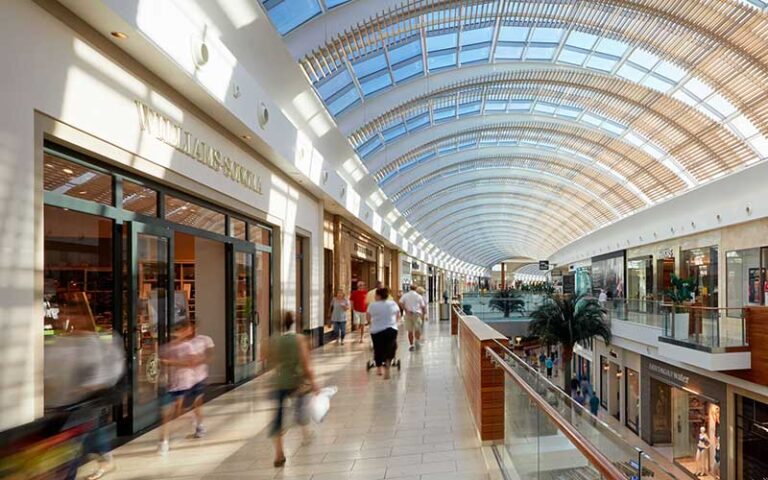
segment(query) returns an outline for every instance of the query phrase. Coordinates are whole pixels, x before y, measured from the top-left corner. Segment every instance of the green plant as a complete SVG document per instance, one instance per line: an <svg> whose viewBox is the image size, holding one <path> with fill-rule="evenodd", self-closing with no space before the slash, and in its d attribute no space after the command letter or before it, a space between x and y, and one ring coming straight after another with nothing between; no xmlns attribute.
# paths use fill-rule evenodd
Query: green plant
<svg viewBox="0 0 768 480"><path fill-rule="evenodd" d="M493 298L489 301L489 309L496 310L502 312L505 318L509 317L512 312L518 312L522 314L525 306L525 302L517 290L511 288L503 290L497 290L494 294Z"/></svg>
<svg viewBox="0 0 768 480"><path fill-rule="evenodd" d="M611 332L605 311L596 299L584 296L563 295L552 295L531 313L532 320L529 324L529 333L540 338L547 346L562 345L562 366L564 370L565 386L571 386L571 371L570 364L573 354L573 350L576 343L583 342L597 336L602 338L607 345L611 338Z"/></svg>
<svg viewBox="0 0 768 480"><path fill-rule="evenodd" d="M683 304L691 301L693 292L692 285L689 281L672 274L670 282L671 282L671 288L666 291L665 295L673 304L676 312L681 309L679 307Z"/></svg>

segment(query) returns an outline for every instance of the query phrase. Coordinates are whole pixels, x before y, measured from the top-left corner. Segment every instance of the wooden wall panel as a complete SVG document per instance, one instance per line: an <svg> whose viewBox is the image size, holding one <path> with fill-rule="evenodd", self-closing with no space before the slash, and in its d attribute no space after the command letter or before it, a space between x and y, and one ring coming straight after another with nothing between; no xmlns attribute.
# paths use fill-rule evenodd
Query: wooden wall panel
<svg viewBox="0 0 768 480"><path fill-rule="evenodd" d="M458 321L460 352L460 369L477 430L482 441L504 441L504 371L494 366L484 352L487 345L499 353L501 349L494 340L506 340L503 336L491 331L489 327L473 317L459 317Z"/></svg>
<svg viewBox="0 0 768 480"><path fill-rule="evenodd" d="M751 353L751 362L752 368L749 370L732 371L724 372L729 374L757 384L768 386L768 308L762 307L749 307L745 309L745 316L747 324L747 335L749 346Z"/></svg>

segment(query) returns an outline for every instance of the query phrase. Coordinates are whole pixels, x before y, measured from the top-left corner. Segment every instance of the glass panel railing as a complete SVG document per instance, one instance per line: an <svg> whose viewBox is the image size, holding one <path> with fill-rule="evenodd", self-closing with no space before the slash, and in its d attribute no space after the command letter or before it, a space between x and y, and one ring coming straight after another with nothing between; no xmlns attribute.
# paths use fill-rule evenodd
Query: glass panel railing
<svg viewBox="0 0 768 480"><path fill-rule="evenodd" d="M606 311L608 319L641 324L661 329L661 338L672 342L703 349L712 352L724 351L729 348L748 347L746 322L743 308L713 308L694 305L676 305L656 300L620 299L601 302Z"/></svg>
<svg viewBox="0 0 768 480"><path fill-rule="evenodd" d="M505 387L505 443L499 454L501 465L511 474L518 475L522 478L571 478L578 479L601 478L651 478L658 480L679 479L660 463L656 452L646 453L639 448L642 444L639 439L625 437L610 426L593 415L563 391L503 345L499 344L502 348L502 357L487 348L488 355L495 359L507 373Z"/></svg>
<svg viewBox="0 0 768 480"><path fill-rule="evenodd" d="M659 301L639 299L620 299L601 302L606 310L609 319L625 321L662 328L666 313L670 306Z"/></svg>
<svg viewBox="0 0 768 480"><path fill-rule="evenodd" d="M500 298L495 296L497 292L468 292L463 295L461 305L463 312L466 314L475 316L481 320L486 322L501 321L511 321L530 320L529 314L541 304L545 298L544 294L526 293L521 293L513 297L507 298Z"/></svg>
<svg viewBox="0 0 768 480"><path fill-rule="evenodd" d="M670 306L664 318L662 338L673 342L691 346L711 352L723 352L730 348L739 348L748 346L746 331L746 322L742 308L714 308L678 305L673 308Z"/></svg>

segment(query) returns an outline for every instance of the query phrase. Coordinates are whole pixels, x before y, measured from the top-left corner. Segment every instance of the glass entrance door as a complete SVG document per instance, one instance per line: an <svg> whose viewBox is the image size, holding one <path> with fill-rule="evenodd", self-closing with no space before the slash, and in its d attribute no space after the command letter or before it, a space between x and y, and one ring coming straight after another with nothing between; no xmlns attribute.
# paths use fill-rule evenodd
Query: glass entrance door
<svg viewBox="0 0 768 480"><path fill-rule="evenodd" d="M129 413L127 418L132 419L131 431L135 433L159 421L159 409L165 381L159 359L159 348L165 340L174 311L174 303L168 294L173 291L171 269L172 250L171 233L169 229L140 223L127 222L127 318L130 332L128 336L130 388L128 407Z"/></svg>
<svg viewBox="0 0 768 480"><path fill-rule="evenodd" d="M232 272L233 290L231 308L232 308L233 324L232 332L233 338L232 346L233 362L233 379L235 383L251 378L255 373L257 356L257 335L259 319L256 313L255 296L255 248L250 244L240 245L233 245L233 267Z"/></svg>

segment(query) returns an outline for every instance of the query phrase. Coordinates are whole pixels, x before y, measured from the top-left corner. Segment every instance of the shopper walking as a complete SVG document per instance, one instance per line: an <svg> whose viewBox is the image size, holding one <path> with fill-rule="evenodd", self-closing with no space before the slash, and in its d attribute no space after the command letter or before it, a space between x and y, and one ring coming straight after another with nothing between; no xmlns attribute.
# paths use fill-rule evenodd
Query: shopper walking
<svg viewBox="0 0 768 480"><path fill-rule="evenodd" d="M428 299L426 290L422 287L418 287L417 289L417 293L422 297L424 304L424 309L422 317L422 320L425 324L429 320L427 315L427 311Z"/></svg>
<svg viewBox="0 0 768 480"><path fill-rule="evenodd" d="M168 391L165 400L166 404L162 415L161 440L157 452L164 456L169 451L170 427L170 422L184 411L185 402L193 407L195 419L195 438L202 438L206 431L203 421L203 408L204 392L209 372L209 364L213 353L214 343L210 337L203 335L197 335L194 324L189 321L182 321L175 328L172 341L162 348L160 358L161 364L168 369Z"/></svg>
<svg viewBox="0 0 768 480"><path fill-rule="evenodd" d="M551 357L547 357L545 361L546 372L547 374L547 378L550 379L552 378L553 369L554 367L554 363Z"/></svg>
<svg viewBox="0 0 768 480"><path fill-rule="evenodd" d="M418 293L418 287L412 284L409 292L403 295L400 299L400 303L405 313L405 327L408 334L409 346L409 351L413 351L420 348L420 342L423 323L423 318L426 313L427 306L423 296Z"/></svg>
<svg viewBox="0 0 768 480"><path fill-rule="evenodd" d="M367 304L366 299L367 291L365 282L359 281L357 284L357 288L351 293L350 298L353 309L353 328L358 328L360 332L360 338L359 342L362 343L364 335L364 328L366 320Z"/></svg>
<svg viewBox="0 0 768 480"><path fill-rule="evenodd" d="M378 288L375 294L375 301L368 306L367 318L370 323L370 328L374 349L374 359L377 370L377 375L383 375L385 379L390 379L390 365L396 354L398 329L397 324L400 318L400 312L397 303L389 299L390 295L388 288Z"/></svg>
<svg viewBox="0 0 768 480"><path fill-rule="evenodd" d="M336 296L332 299L330 307L331 309L331 320L337 343L343 345L346 334L347 318L347 312L350 308L350 303L343 290L339 289L336 293Z"/></svg>
<svg viewBox="0 0 768 480"><path fill-rule="evenodd" d="M192 370L192 380L194 383L188 393L186 398L192 405L194 411L195 421L195 429L194 438L201 438L205 435L206 431L203 421L203 413L204 393L209 375L209 366L213 356L214 342L209 336L197 334L196 325L192 323L192 331L191 338L188 343L193 365Z"/></svg>
<svg viewBox="0 0 768 480"><path fill-rule="evenodd" d="M600 400L599 399L596 394L593 393L590 398L589 401L590 412L595 416L597 417L599 413Z"/></svg>
<svg viewBox="0 0 768 480"><path fill-rule="evenodd" d="M275 367L274 385L274 396L277 402L277 409L270 430L270 435L273 439L275 448L275 455L273 464L276 468L284 466L286 460L283 445L285 402L290 398L294 399L297 422L306 428L309 420L302 414L307 391L317 394L318 390L311 365L308 342L304 336L294 332L293 327L295 320L292 312L285 312L283 319L283 328L284 334L274 339L270 347L269 356ZM305 429L305 436L309 433Z"/></svg>

